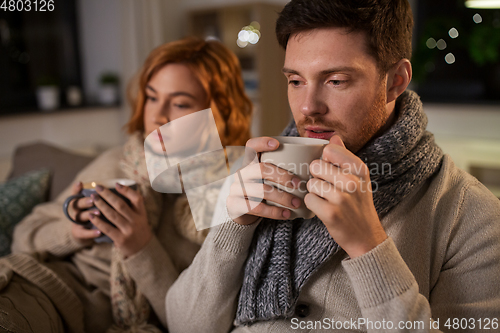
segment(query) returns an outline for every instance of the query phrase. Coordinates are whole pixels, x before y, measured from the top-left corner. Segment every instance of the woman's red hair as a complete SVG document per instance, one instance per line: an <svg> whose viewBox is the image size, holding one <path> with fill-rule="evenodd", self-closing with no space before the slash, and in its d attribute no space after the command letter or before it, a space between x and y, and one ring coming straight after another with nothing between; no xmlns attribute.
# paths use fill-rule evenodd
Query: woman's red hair
<svg viewBox="0 0 500 333"><path fill-rule="evenodd" d="M232 145L244 145L250 137L250 127L252 108L252 104L244 91L240 65L237 57L226 47L222 43L213 40L209 41L193 37L189 37L184 39L161 45L150 53L136 79L129 87L129 98L133 112L130 121L126 124L127 132L131 134L137 131L144 132L144 107L146 99L145 89L147 84L154 74L164 66L170 63L181 63L187 65L198 78L208 96L212 110L223 146Z"/></svg>

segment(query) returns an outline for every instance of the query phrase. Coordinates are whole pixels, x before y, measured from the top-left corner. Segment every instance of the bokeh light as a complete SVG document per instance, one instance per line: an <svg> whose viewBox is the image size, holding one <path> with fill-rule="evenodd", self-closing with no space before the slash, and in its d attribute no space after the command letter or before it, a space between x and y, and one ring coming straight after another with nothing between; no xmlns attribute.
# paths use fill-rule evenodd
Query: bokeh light
<svg viewBox="0 0 500 333"><path fill-rule="evenodd" d="M482 18L480 14L476 13L473 17L473 21L477 24L481 23L482 22Z"/></svg>
<svg viewBox="0 0 500 333"><path fill-rule="evenodd" d="M261 36L261 34L259 30L260 29L260 25L258 22L254 21L249 25L244 27L239 31L237 41L237 45L241 48L242 48L246 47L249 43L251 44L255 44L260 40Z"/></svg>
<svg viewBox="0 0 500 333"><path fill-rule="evenodd" d="M448 31L450 37L453 38L457 38L459 35L459 33L457 29L453 27L453 28L450 29L449 32Z"/></svg>
<svg viewBox="0 0 500 333"><path fill-rule="evenodd" d="M435 39L431 37L432 38L427 39L426 44L426 46L430 49L432 49L436 47L437 45L437 43Z"/></svg>
<svg viewBox="0 0 500 333"><path fill-rule="evenodd" d="M248 45L248 41L242 41L241 39L237 39L237 41L236 42L239 47L242 48L246 47Z"/></svg>
<svg viewBox="0 0 500 333"><path fill-rule="evenodd" d="M443 50L446 49L447 45L447 44L443 39L439 39L437 42L437 47L439 50Z"/></svg>
<svg viewBox="0 0 500 333"><path fill-rule="evenodd" d="M447 64L451 64L455 63L455 59L456 60L454 55L452 54L454 53L449 53L445 56L445 60Z"/></svg>
<svg viewBox="0 0 500 333"><path fill-rule="evenodd" d="M250 37L250 35L249 31L245 30L241 30L238 35L238 39L243 42L248 42Z"/></svg>
<svg viewBox="0 0 500 333"><path fill-rule="evenodd" d="M252 21L250 24L250 26L254 27L256 30L260 30L260 24L256 21Z"/></svg>
<svg viewBox="0 0 500 333"><path fill-rule="evenodd" d="M434 71L435 69L435 64L432 62L430 61L425 64L425 68L426 72L430 73Z"/></svg>

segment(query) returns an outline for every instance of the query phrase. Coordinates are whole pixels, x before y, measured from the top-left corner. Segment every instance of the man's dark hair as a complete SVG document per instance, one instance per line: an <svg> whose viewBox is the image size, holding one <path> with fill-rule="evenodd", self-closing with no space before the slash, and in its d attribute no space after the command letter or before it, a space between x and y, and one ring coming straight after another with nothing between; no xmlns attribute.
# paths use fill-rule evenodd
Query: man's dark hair
<svg viewBox="0 0 500 333"><path fill-rule="evenodd" d="M347 28L350 32L359 31L365 32L367 36L369 52L375 59L382 73L388 72L389 68L403 58L411 59L411 46L413 19L411 8L407 0L291 0L284 8L280 14L276 26L276 33L279 44L285 49L291 35L296 33L319 28L338 27Z"/></svg>

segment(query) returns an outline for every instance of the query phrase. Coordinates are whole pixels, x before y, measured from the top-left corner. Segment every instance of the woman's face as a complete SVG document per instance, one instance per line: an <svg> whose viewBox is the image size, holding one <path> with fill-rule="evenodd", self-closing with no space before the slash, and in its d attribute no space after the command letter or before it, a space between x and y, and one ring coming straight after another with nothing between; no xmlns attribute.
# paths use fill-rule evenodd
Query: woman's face
<svg viewBox="0 0 500 333"><path fill-rule="evenodd" d="M208 108L209 104L208 97L201 84L188 66L178 63L164 65L156 74L154 74L147 84L145 93L146 95L146 100L144 108L144 119L145 137L163 125L186 115Z"/></svg>

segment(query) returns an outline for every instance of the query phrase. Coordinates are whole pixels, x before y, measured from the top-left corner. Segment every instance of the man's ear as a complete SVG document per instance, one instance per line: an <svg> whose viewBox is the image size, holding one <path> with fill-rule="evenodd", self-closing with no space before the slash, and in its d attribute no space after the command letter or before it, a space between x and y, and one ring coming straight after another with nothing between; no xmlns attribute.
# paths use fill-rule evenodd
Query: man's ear
<svg viewBox="0 0 500 333"><path fill-rule="evenodd" d="M410 61L407 59L402 59L394 65L387 73L387 104L395 100L405 91L411 80L412 76L412 69Z"/></svg>

